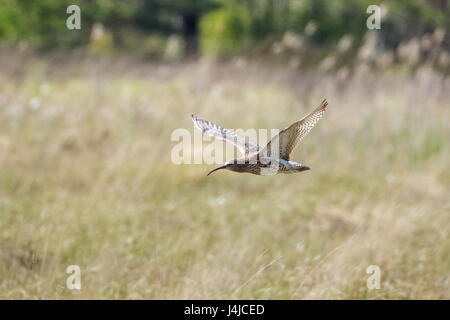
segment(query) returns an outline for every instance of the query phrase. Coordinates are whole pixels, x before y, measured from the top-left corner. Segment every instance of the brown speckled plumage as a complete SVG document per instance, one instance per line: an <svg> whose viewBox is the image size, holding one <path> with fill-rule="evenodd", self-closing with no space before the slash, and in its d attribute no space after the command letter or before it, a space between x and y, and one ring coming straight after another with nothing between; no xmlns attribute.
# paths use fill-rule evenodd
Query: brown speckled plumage
<svg viewBox="0 0 450 320"><path fill-rule="evenodd" d="M208 175L217 170L221 169L225 169L237 172L242 172L251 173L257 175L271 175L279 173L294 173L309 170L309 167L303 165L289 160L290 154L294 148L311 130L324 114L328 104L324 99L321 104L313 111L310 114L281 131L262 149L256 144L247 141L230 130L221 127L209 121L200 119L192 114L192 119L196 127L205 133L219 139L232 143L244 154L244 158L231 161L222 166L211 171Z"/></svg>

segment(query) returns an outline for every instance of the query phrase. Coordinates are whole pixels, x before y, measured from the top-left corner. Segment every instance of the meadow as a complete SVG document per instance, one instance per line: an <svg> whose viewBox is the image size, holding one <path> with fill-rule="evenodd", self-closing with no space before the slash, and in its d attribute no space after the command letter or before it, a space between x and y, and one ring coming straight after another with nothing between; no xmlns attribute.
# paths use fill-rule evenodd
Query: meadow
<svg viewBox="0 0 450 320"><path fill-rule="evenodd" d="M450 299L450 146L450 79L424 66L412 73L401 69L376 72L363 65L335 72L297 71L283 66L238 58L228 62L200 61L172 64L140 63L118 58L109 59L21 56L4 53L0 62L0 299L408 299ZM310 166L311 170L299 174L265 177L221 171L205 177L215 165L197 164L174 165L171 160L171 133L178 128L194 129L190 117L192 113L228 128L284 128L313 109L326 97L330 105L324 117L293 152L292 159ZM81 290L68 290L66 267L77 264L81 270ZM380 289L369 290L366 285L369 265L378 265L381 271Z"/></svg>

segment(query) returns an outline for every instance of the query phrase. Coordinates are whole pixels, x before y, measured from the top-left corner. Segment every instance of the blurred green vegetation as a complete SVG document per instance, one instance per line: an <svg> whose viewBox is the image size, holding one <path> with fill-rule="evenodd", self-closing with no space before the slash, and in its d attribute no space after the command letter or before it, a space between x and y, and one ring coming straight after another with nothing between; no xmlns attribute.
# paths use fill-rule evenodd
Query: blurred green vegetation
<svg viewBox="0 0 450 320"><path fill-rule="evenodd" d="M198 53L208 55L225 56L252 50L268 39L278 39L288 32L296 34L307 34L307 45L328 48L336 45L343 36L352 36L351 48L355 50L362 46L365 34L369 31L366 27L367 7L373 4L381 6L383 10L382 29L378 36L381 47L395 50L401 43L413 38L418 38L437 29L450 30L450 6L447 0L409 0L389 1L355 0L177 0L170 1L156 0L100 0L96 1L84 0L1 0L0 5L0 43L8 47L22 45L45 51L57 49L70 50L76 48L89 48L92 41L93 27L100 24L108 38L107 50L133 49L137 54L150 57L165 56L168 38L179 40L183 54ZM65 25L67 17L66 9L71 3L81 7L81 30L68 30ZM447 51L450 46L450 39L447 31L441 44Z"/></svg>
<svg viewBox="0 0 450 320"><path fill-rule="evenodd" d="M226 54L232 54L240 51L249 41L251 37L251 16L248 8L244 5L238 3L238 1L224 1L224 6L205 15L202 19L200 25L201 52L215 55Z"/></svg>

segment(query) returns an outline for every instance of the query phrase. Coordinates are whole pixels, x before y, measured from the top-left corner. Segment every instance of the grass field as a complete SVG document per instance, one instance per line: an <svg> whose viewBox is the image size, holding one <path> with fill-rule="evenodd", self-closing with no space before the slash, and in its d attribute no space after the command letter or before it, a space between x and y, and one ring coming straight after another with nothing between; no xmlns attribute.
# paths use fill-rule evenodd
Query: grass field
<svg viewBox="0 0 450 320"><path fill-rule="evenodd" d="M423 68L412 75L400 71L372 74L362 65L352 75L343 70L336 74L290 71L286 68L238 60L222 64L203 61L173 65L139 64L123 60L95 61L79 59L67 65L62 59L18 58L1 59L0 91L0 299L47 299L217 299L344 299L450 299L450 79ZM324 98L328 99L329 107L324 117L292 155L292 159L310 166L312 170L298 174L264 177L220 171L206 178L213 165L174 165L171 161L171 132L179 127L194 131L190 117L191 112L229 128L283 128L312 110ZM79 264L81 271L81 291L66 289L66 267ZM381 270L381 289L368 290L366 267L377 264Z"/></svg>

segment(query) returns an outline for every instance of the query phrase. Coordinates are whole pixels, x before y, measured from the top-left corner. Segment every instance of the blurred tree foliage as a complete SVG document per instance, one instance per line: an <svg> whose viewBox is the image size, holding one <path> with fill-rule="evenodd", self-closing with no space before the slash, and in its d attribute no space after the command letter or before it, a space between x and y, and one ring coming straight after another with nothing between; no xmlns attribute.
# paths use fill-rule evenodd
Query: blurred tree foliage
<svg viewBox="0 0 450 320"><path fill-rule="evenodd" d="M206 54L219 55L230 55L238 52L244 49L251 39L251 16L248 7L236 1L223 1L223 6L205 15L202 19L200 27L201 51Z"/></svg>
<svg viewBox="0 0 450 320"><path fill-rule="evenodd" d="M353 48L358 48L368 30L366 27L367 7L372 4L382 5L387 12L383 17L380 38L386 48L396 48L400 42L431 32L437 28L450 31L450 3L446 0L408 0L386 1L360 0L132 0L125 1L119 0L0 0L0 40L3 45L12 46L24 43L40 50L61 49L69 49L87 46L91 40L92 29L95 24L100 24L112 35L115 46L129 49L128 45L136 46L140 41L128 41L137 35L137 39L155 36L162 40L174 35L182 39L187 53L201 50L203 54L228 55L248 49L266 39L280 37L288 31L298 34L309 33L308 41L316 47L334 45L345 35L351 35ZM65 25L67 17L66 9L69 4L79 5L81 9L81 30L68 30ZM448 31L442 46L450 48Z"/></svg>

